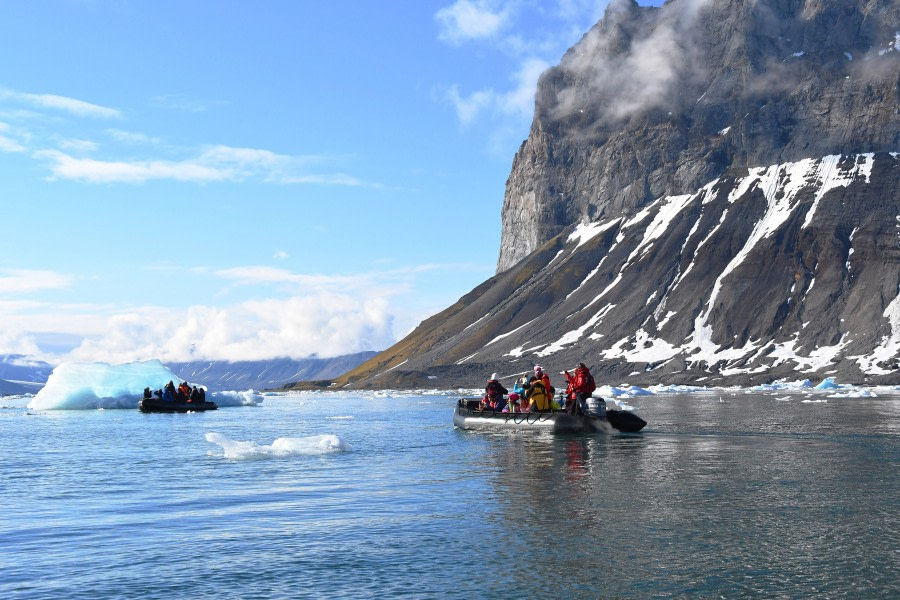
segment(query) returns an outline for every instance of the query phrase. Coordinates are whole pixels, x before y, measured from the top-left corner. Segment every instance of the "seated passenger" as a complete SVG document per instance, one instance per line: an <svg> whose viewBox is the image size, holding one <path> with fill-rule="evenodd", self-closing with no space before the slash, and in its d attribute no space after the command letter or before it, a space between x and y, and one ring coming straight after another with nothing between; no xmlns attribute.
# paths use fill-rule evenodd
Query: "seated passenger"
<svg viewBox="0 0 900 600"><path fill-rule="evenodd" d="M509 394L508 401L506 406L502 412L519 412L519 408L520 396L514 392Z"/></svg>
<svg viewBox="0 0 900 600"><path fill-rule="evenodd" d="M531 404L529 400L526 396L520 396L518 400L518 406L516 412L523 413L527 413L531 412Z"/></svg>
<svg viewBox="0 0 900 600"><path fill-rule="evenodd" d="M488 409L498 411L502 410L506 403L504 396L509 391L497 380L497 373L493 373L485 388L486 393L482 401L482 410Z"/></svg>
<svg viewBox="0 0 900 600"><path fill-rule="evenodd" d="M545 372L543 372L541 365L534 365L534 378L542 381L546 390L551 398L555 395L555 388L551 385L549 375Z"/></svg>
<svg viewBox="0 0 900 600"><path fill-rule="evenodd" d="M147 400L148 399L152 398L152 394L150 388L146 386L143 392L143 399Z"/></svg>
<svg viewBox="0 0 900 600"><path fill-rule="evenodd" d="M518 378L514 385L513 391L521 397L525 396L525 387L527 383L528 376L527 372Z"/></svg>
<svg viewBox="0 0 900 600"><path fill-rule="evenodd" d="M200 398L200 394L197 386L193 386L190 393L190 397L188 401L192 403L197 403L201 402Z"/></svg>
<svg viewBox="0 0 900 600"><path fill-rule="evenodd" d="M550 407L551 397L542 379L530 378L526 390L526 396L531 407L529 412L546 412L550 411Z"/></svg>

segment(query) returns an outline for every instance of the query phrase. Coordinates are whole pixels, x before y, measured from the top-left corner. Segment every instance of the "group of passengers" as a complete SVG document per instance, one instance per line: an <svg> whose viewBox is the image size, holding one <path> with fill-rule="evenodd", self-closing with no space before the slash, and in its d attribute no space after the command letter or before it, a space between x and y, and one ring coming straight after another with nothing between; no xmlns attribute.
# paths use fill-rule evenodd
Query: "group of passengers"
<svg viewBox="0 0 900 600"><path fill-rule="evenodd" d="M510 393L499 380L497 373L493 373L485 388L485 394L480 405L480 409L507 413L550 412L556 410L564 410L572 415L588 413L586 401L596 388L594 378L584 363L579 363L572 375L567 371L561 372L566 376L567 384L563 406L554 398L556 390L550 383L549 375L539 365L535 365L532 373L527 372L518 377Z"/></svg>
<svg viewBox="0 0 900 600"><path fill-rule="evenodd" d="M155 396L165 402L192 403L200 403L206 401L206 393L204 388L190 385L185 381L181 383L176 387L171 379L162 389L151 392L149 387L144 389L144 399L148 399Z"/></svg>

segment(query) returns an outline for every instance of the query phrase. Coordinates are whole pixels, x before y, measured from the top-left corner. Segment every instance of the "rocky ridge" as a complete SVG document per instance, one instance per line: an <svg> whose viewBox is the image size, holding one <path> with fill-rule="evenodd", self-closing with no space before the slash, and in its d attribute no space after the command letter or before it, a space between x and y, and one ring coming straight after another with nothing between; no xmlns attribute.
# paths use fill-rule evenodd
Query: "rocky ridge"
<svg viewBox="0 0 900 600"><path fill-rule="evenodd" d="M900 107L900 0L672 0L659 9L616 0L601 21L540 79L532 130L513 160L502 211L502 237L497 274L381 354L331 383L340 387L479 387L490 373L515 374L541 362L552 373L584 360L602 380L637 383L753 384L788 378L835 376L852 383L900 383L900 297Z"/></svg>

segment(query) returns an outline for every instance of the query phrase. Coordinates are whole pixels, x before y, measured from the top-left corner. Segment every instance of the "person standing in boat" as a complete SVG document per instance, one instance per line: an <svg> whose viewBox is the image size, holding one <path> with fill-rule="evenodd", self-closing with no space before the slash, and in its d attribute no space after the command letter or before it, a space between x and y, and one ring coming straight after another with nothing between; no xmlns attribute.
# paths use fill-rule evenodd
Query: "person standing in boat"
<svg viewBox="0 0 900 600"><path fill-rule="evenodd" d="M176 392L174 384L171 380L169 383L164 386L163 396L163 400L167 402L175 402L176 396Z"/></svg>
<svg viewBox="0 0 900 600"><path fill-rule="evenodd" d="M506 404L504 397L509 391L499 382L497 373L493 373L491 377L488 381L485 388L486 393L482 401L482 409L488 408L497 411L502 411Z"/></svg>
<svg viewBox="0 0 900 600"><path fill-rule="evenodd" d="M567 379L569 392L566 405L567 411L571 414L584 414L588 413L586 401L591 395L596 388L594 379L586 365L582 361L576 368L573 376L567 371L563 372Z"/></svg>

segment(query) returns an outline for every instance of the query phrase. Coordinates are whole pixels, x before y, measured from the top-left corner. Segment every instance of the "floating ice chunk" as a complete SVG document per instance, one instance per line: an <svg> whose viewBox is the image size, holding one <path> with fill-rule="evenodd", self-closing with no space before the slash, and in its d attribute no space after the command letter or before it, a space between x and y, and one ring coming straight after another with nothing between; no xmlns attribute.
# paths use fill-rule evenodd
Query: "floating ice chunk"
<svg viewBox="0 0 900 600"><path fill-rule="evenodd" d="M618 410L623 410L632 411L636 408L632 406L627 403L627 402L620 398L615 398L613 399L606 399L607 408Z"/></svg>
<svg viewBox="0 0 900 600"><path fill-rule="evenodd" d="M214 392L208 395L208 399L214 402L220 407L250 406L262 404L264 397L262 394L251 389L243 391L226 391Z"/></svg>
<svg viewBox="0 0 900 600"><path fill-rule="evenodd" d="M278 438L270 445L258 444L252 441L242 441L232 440L222 434L211 432L204 436L208 442L222 446L225 458L238 460L309 455L321 455L339 452L349 451L352 447L337 435L319 435L300 438Z"/></svg>
<svg viewBox="0 0 900 600"><path fill-rule="evenodd" d="M807 389L813 387L812 382L808 379L803 379L805 380L790 382L778 381L768 384L763 384L751 387L750 391L766 391L789 390Z"/></svg>
<svg viewBox="0 0 900 600"><path fill-rule="evenodd" d="M628 397L632 397L650 395L654 395L654 392L637 386L624 385L620 387L610 386L600 386L591 394L596 397L617 397L621 396Z"/></svg>
<svg viewBox="0 0 900 600"><path fill-rule="evenodd" d="M181 379L157 360L114 365L106 363L64 363L56 367L49 377L46 384L30 402L28 408L39 410L72 409L124 408L137 408L145 387L149 387L154 390L162 388L170 381L177 382Z"/></svg>
<svg viewBox="0 0 900 600"><path fill-rule="evenodd" d="M651 386L647 389L655 394L691 393L701 391L708 389L702 386L682 385L674 385L656 384Z"/></svg>
<svg viewBox="0 0 900 600"><path fill-rule="evenodd" d="M858 389L856 390L851 390L846 392L842 392L828 395L827 398L866 398L879 397L876 393L870 390L862 389Z"/></svg>
<svg viewBox="0 0 900 600"><path fill-rule="evenodd" d="M835 381L833 377L827 377L821 382L815 386L815 389L821 390L836 389L840 387Z"/></svg>

